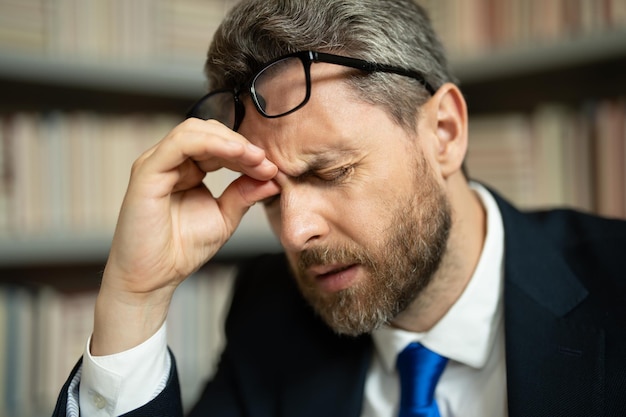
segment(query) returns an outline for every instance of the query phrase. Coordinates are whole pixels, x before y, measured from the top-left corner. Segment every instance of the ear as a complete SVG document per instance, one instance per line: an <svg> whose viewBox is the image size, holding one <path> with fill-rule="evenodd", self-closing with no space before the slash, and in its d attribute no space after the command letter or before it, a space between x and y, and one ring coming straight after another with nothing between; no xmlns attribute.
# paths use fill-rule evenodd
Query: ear
<svg viewBox="0 0 626 417"><path fill-rule="evenodd" d="M435 136L436 144L435 157L442 175L444 179L461 170L468 146L468 119L466 102L459 88L455 84L447 83L440 87L427 104L428 110L427 122Z"/></svg>

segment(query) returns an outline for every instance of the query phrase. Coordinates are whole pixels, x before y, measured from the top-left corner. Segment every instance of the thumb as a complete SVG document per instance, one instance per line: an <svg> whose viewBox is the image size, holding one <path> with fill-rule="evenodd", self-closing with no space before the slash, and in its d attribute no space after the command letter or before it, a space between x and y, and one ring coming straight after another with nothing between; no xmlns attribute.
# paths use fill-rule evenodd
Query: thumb
<svg viewBox="0 0 626 417"><path fill-rule="evenodd" d="M244 214L256 203L264 199L280 193L280 187L274 180L264 181L260 181L252 178L246 175L242 175L228 186L217 200L228 228L232 234L240 222Z"/></svg>

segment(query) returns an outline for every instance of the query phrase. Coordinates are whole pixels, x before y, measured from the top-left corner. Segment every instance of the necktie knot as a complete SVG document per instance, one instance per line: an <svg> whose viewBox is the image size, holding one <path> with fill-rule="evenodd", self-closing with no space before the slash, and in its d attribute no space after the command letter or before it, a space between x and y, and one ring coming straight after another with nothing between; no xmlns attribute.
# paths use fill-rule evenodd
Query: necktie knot
<svg viewBox="0 0 626 417"><path fill-rule="evenodd" d="M447 358L441 356L418 343L411 343L398 355L397 366L400 378L401 395L400 400L400 417L440 417L439 411L434 396L436 385L447 363Z"/></svg>

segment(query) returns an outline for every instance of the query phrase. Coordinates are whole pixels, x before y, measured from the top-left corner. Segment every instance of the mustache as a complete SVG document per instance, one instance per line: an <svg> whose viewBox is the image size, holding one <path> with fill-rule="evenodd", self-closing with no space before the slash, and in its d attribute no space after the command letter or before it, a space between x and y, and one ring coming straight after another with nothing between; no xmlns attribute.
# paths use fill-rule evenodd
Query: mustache
<svg viewBox="0 0 626 417"><path fill-rule="evenodd" d="M348 264L362 264L368 266L372 265L373 262L368 254L362 250L347 246L334 247L320 247L303 250L298 257L297 266L302 272L312 266L319 265L323 265L335 263Z"/></svg>

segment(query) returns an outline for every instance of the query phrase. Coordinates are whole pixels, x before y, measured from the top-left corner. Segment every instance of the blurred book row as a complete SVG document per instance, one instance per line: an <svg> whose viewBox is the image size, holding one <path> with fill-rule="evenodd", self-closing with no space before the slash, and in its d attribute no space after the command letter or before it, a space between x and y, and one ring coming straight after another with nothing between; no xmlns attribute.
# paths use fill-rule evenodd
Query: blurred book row
<svg viewBox="0 0 626 417"><path fill-rule="evenodd" d="M229 7L233 4L233 0L112 0L108 1L92 0L3 0L0 4L0 48L25 53L91 60L105 60L114 58L160 62L172 62L191 59L196 62L205 56L210 38Z"/></svg>
<svg viewBox="0 0 626 417"><path fill-rule="evenodd" d="M579 109L560 105L541 105L534 112L476 117L470 119L470 143L466 162L471 176L490 185L523 208L540 208L558 206L568 206L609 216L626 218L626 99L614 99L580 105Z"/></svg>
<svg viewBox="0 0 626 417"><path fill-rule="evenodd" d="M162 138L181 120L177 117L160 114L138 115L116 115L82 112L72 113L52 112L48 113L18 113L0 116L0 236L36 236L56 234L71 236L109 234L113 231L119 210L128 182L133 161L143 152ZM205 182L216 196L239 174L224 169L208 175ZM266 221L261 211L252 210L250 216L260 215L259 226L263 232ZM253 226L256 222L247 222Z"/></svg>
<svg viewBox="0 0 626 417"><path fill-rule="evenodd" d="M0 231L6 235L18 234L23 235L64 232L74 234L112 230L128 182L132 162L146 149L165 135L175 122L171 117L160 115L132 116L107 115L92 113L53 113L18 113L6 115L0 118L0 216Z"/></svg>
<svg viewBox="0 0 626 417"><path fill-rule="evenodd" d="M211 37L227 10L235 4L237 0L113 0L109 1L89 0L3 0L0 4L0 49L54 57L72 57L79 60L106 60L117 57L125 60L174 63L180 61L202 62ZM430 13L435 27L450 52L458 58L483 52L504 46L526 46L571 37L582 36L626 26L626 3L621 0L418 0Z"/></svg>
<svg viewBox="0 0 626 417"><path fill-rule="evenodd" d="M449 52L457 59L478 55L504 47L531 48L541 44L550 44L564 39L587 36L626 27L626 3L622 0L436 0L418 0L430 13L435 28Z"/></svg>
<svg viewBox="0 0 626 417"><path fill-rule="evenodd" d="M96 295L95 291L73 293L64 293L45 286L30 288L19 286L0 285L0 415L4 417L22 417L47 416L51 414L63 383L82 354L93 327L93 312ZM233 280L234 268L215 264L205 267L181 285L174 297L168 318L168 344L176 356L185 408L192 403L213 371L223 343L223 320Z"/></svg>

